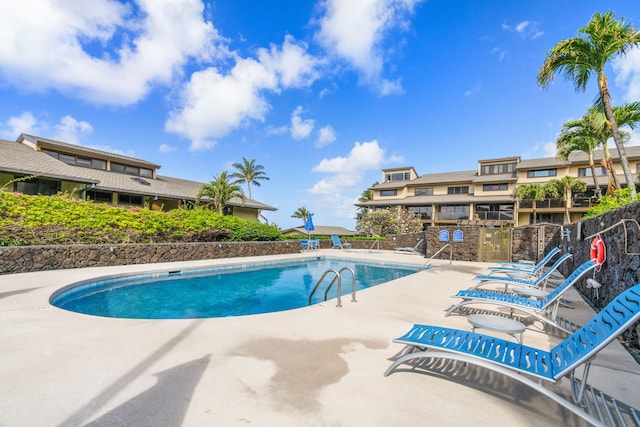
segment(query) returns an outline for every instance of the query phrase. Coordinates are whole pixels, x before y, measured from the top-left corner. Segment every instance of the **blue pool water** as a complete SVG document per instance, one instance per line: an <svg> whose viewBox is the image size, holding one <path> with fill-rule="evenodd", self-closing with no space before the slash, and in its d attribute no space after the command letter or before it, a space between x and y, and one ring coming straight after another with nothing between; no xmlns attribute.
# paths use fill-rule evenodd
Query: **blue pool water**
<svg viewBox="0 0 640 427"><path fill-rule="evenodd" d="M338 271L345 267L351 268L356 274L357 291L417 272L422 267L403 264L382 264L330 258L314 258L300 261L260 264L158 273L105 279L66 288L55 293L51 299L51 304L60 308L81 313L106 317L152 319L175 319L237 316L287 310L308 305L309 295L318 281L326 271L332 269ZM312 304L323 302L325 289L336 275L331 273L325 279L314 295ZM342 295L350 294L352 290L352 273L345 270L342 275ZM328 299L337 298L337 281L328 294Z"/></svg>

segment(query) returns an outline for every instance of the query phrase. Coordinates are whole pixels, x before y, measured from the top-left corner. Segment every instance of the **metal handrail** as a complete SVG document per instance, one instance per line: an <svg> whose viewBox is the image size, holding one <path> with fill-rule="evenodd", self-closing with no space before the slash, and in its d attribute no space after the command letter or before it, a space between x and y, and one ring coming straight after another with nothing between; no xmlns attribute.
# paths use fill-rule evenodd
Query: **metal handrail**
<svg viewBox="0 0 640 427"><path fill-rule="evenodd" d="M451 248L450 249L450 264L452 264L453 248L451 244L452 243L447 243L435 253L432 256L428 261L423 264L426 265L430 263L435 257L447 247Z"/></svg>
<svg viewBox="0 0 640 427"><path fill-rule="evenodd" d="M371 252L376 245L378 250L380 249L379 246L380 240L375 240L373 244L369 249L369 252Z"/></svg>
<svg viewBox="0 0 640 427"><path fill-rule="evenodd" d="M344 267L338 271L331 269L327 270L316 284L310 294L308 301L308 305L311 305L312 298L319 286L325 278L329 273L334 273L335 276L325 291L324 296L324 301L327 301L328 293L335 282L338 281L337 296L337 303L336 307L342 307L341 300L341 284L342 272L346 270L350 271L352 274L352 298L351 302L357 302L356 297L356 279L355 272L349 267Z"/></svg>

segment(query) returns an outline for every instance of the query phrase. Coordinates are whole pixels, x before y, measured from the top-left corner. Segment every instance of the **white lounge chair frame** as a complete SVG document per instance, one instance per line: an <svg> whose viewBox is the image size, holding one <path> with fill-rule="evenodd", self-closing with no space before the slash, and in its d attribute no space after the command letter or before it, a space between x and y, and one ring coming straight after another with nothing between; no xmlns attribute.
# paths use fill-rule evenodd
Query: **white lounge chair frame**
<svg viewBox="0 0 640 427"><path fill-rule="evenodd" d="M609 397L587 385L587 379L592 361L600 351L640 319L640 283L619 295L586 324L549 351L526 346L515 342L473 332L441 327L415 324L409 332L393 341L410 347L413 351L398 358L384 373L386 377L400 365L415 359L442 359L455 360L483 367L511 378L543 394L593 425L627 425L621 412L626 414L636 426L640 426L640 414L638 410ZM573 403L545 387L543 381L555 383L567 376L571 383L571 392ZM576 376L576 369L583 367L581 379ZM598 402L598 392L603 402Z"/></svg>

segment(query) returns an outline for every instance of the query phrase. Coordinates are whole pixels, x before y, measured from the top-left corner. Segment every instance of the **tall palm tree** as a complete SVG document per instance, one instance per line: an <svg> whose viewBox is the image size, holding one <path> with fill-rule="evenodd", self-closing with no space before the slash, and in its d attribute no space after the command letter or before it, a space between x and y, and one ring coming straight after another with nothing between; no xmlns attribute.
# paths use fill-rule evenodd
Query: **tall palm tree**
<svg viewBox="0 0 640 427"><path fill-rule="evenodd" d="M373 200L373 187L379 184L376 180L371 186L371 187L363 191L361 195L358 199L358 202L363 203L365 203ZM367 212L369 208L364 207L360 207L362 208L359 208L361 214L363 214Z"/></svg>
<svg viewBox="0 0 640 427"><path fill-rule="evenodd" d="M202 185L196 197L196 199L199 203L204 201L222 216L224 213L224 209L231 198L238 197L244 200L244 195L241 189L238 185L229 182L228 176L226 171L224 171L218 176L214 176L214 180L207 184Z"/></svg>
<svg viewBox="0 0 640 427"><path fill-rule="evenodd" d="M546 184L548 188L554 187L556 191L556 194L562 194L562 199L564 203L566 223L570 223L571 221L569 213L569 205L570 193L577 192L581 192L585 191L587 186L586 182L568 175L566 175L559 179L555 179L550 181Z"/></svg>
<svg viewBox="0 0 640 427"><path fill-rule="evenodd" d="M243 157L243 163L234 163L232 166L238 170L230 175L230 177L235 179L232 184L239 184L246 183L250 200L252 198L251 189L251 184L252 184L259 188L261 180L270 180L270 178L266 176L263 166L255 163L255 159L250 160L250 161Z"/></svg>
<svg viewBox="0 0 640 427"><path fill-rule="evenodd" d="M594 184L595 197L599 199L601 196L601 191L597 180L594 157L594 151L601 141L593 134L584 131L585 129L583 125L584 117L583 119L570 121L564 124L556 141L557 156L560 160L567 161L571 153L578 151L586 153L589 160L589 164Z"/></svg>
<svg viewBox="0 0 640 427"><path fill-rule="evenodd" d="M553 189L537 183L529 183L518 186L515 190L515 195L519 200L527 199L532 201L533 219L534 225L537 221L537 201L541 201L544 200L548 193L555 191Z"/></svg>
<svg viewBox="0 0 640 427"><path fill-rule="evenodd" d="M294 213L291 217L300 219L303 221L303 225L306 222L308 215L312 214L312 213L308 211L306 207L299 207Z"/></svg>
<svg viewBox="0 0 640 427"><path fill-rule="evenodd" d="M597 80L600 100L603 105L607 124L612 133L618 152L626 181L633 195L636 194L634 181L631 172L623 143L611 105L607 77L604 71L605 65L612 59L620 55L624 55L632 48L640 45L640 32L622 20L614 19L613 11L604 14L596 13L584 28L579 29L578 33L585 36L572 38L561 41L552 48L544 62L537 77L538 84L544 88L550 84L554 77L556 72L562 72L566 79L574 83L576 90L584 91L589 80L593 75L597 75Z"/></svg>

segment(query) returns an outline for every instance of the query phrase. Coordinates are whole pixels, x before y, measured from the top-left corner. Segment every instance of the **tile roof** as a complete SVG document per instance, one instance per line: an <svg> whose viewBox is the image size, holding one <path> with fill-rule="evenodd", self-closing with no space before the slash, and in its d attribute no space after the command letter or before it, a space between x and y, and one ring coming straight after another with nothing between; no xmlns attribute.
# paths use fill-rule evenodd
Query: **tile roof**
<svg viewBox="0 0 640 427"><path fill-rule="evenodd" d="M69 165L52 157L45 153L37 151L22 143L4 140L0 140L0 171L6 171L28 175L39 175L43 177L61 179L89 184L95 184L95 191L110 191L175 199L188 200L195 200L197 194L203 183L189 180L158 175L156 179ZM243 201L239 197L229 200L228 205L274 211L278 209L248 198Z"/></svg>

